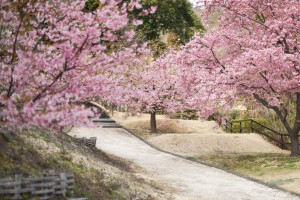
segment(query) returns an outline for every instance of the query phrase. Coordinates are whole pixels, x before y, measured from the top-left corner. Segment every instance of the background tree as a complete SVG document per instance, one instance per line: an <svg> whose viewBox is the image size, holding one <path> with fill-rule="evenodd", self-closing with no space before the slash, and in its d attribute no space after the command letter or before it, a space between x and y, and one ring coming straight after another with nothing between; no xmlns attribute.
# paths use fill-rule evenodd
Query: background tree
<svg viewBox="0 0 300 200"><path fill-rule="evenodd" d="M132 6L131 0L122 0L131 6L133 8L130 12L130 18L134 18L138 26L136 27L137 37L137 41L141 42L148 41L150 42L149 46L154 50L156 56L161 55L166 49L167 45L175 45L175 46L183 44L187 42L191 39L195 32L203 32L204 28L197 14L193 11L193 7L191 3L187 0L142 0L141 2L144 10ZM100 6L99 0L88 0L85 7L85 11L93 11ZM163 41L162 36L166 37L168 41Z"/></svg>
<svg viewBox="0 0 300 200"><path fill-rule="evenodd" d="M157 133L156 120L156 112L163 112L167 114L175 113L183 109L181 96L178 87L177 65L172 64L172 53L161 57L154 61L150 53L148 56L148 60L144 58L130 64L117 70L114 68L111 73L111 82L109 90L111 94L106 96L103 100L119 106L126 106L129 112L143 112L150 113L150 128L152 133ZM144 59L143 63L139 62ZM143 57L147 54L143 53Z"/></svg>
<svg viewBox="0 0 300 200"><path fill-rule="evenodd" d="M137 8L131 5L133 4L131 0L122 0L126 3L132 8L130 11L130 18L134 19L137 26L135 30L136 30L137 34L136 41L143 43L145 41L149 41L149 45L154 51L155 55L158 56L162 54L166 50L167 46L172 45L176 46L187 42L191 39L195 32L203 32L204 28L197 14L193 11L193 7L191 3L187 0L179 0L175 1L171 0L142 0L141 2L143 7L142 11L139 6ZM101 6L100 0L87 0L85 8L85 11L89 11L92 12L96 9Z"/></svg>
<svg viewBox="0 0 300 200"><path fill-rule="evenodd" d="M150 129L152 133L157 133L156 118L156 113L159 112L170 113L174 113L179 110L182 110L182 104L179 93L177 85L177 70L175 65L170 65L166 64L169 59L170 61L173 54L169 53L167 56L163 56L155 61L148 64L138 65L132 66L127 69L125 68L127 72L122 73L124 76L119 81L123 83L120 86L119 94L121 94L122 100L120 101L121 105L125 105L133 112L145 112L150 113Z"/></svg>
<svg viewBox="0 0 300 200"><path fill-rule="evenodd" d="M250 0L239 1L233 0L224 1L222 0L213 0L211 1L206 1L206 8L208 13L218 11L222 13L219 17L219 21L218 26L209 31L204 37L196 37L181 50L181 58L175 62L182 62L182 67L187 71L193 68L197 68L198 72L195 76L199 81L188 81L187 83L199 88L200 93L191 101L200 106L199 108L204 114L209 115L219 106L224 107L230 104L234 99L242 97L247 98L252 98L262 105L274 111L284 125L290 136L292 144L291 149L291 155L300 155L299 148L300 112L300 47L299 39L300 37L299 29L300 25L300 3L296 0L276 0L272 1ZM296 114L292 123L288 123L287 118L290 114L286 106L286 99L292 100L296 106ZM195 73L194 69L189 75Z"/></svg>
<svg viewBox="0 0 300 200"><path fill-rule="evenodd" d="M203 27L201 22L198 16L194 13L192 5L188 0L179 0L175 1L171 0L143 0L142 4L144 8L149 8L153 6L157 7L156 11L153 15L141 16L140 17L144 22L137 29L143 33L145 39L150 40L157 40L163 34L168 33L172 33L176 35L176 41L174 38L174 42L181 44L186 43L193 35L196 32L202 31Z"/></svg>
<svg viewBox="0 0 300 200"><path fill-rule="evenodd" d="M121 73L115 71L111 72L114 82L120 82L118 86L110 84L113 87L107 90L109 94L105 95L105 100L116 105L126 105L131 111L140 112L149 112L151 115L150 125L151 123L151 132L157 132L156 127L155 113L158 111L170 111L172 106L177 110L174 105L177 104L174 97L175 91L176 71L171 76L168 64L162 66L163 60L172 60L169 54L167 58L163 57L151 64L147 63L143 63L128 65L128 68L123 68ZM144 10L133 9L129 16L135 18L138 25L135 29L137 33L136 42L149 41L149 45L154 52L154 57L163 54L166 50L167 44L162 41L162 36L168 34L170 39L169 44L179 45L188 41L196 31L202 31L204 29L200 20L193 11L192 4L186 0L173 1L167 0L158 1L154 0L144 0L142 3ZM113 95L114 92L117 92L121 98L117 98L117 95ZM178 98L179 93L175 94ZM130 1L125 1L129 3Z"/></svg>
<svg viewBox="0 0 300 200"><path fill-rule="evenodd" d="M138 19L143 20L143 24L137 27L137 33L142 41L146 40L150 42L149 46L150 45L154 51L156 56L161 55L166 49L167 45L178 45L183 44L187 42L191 39L195 32L202 32L204 28L198 16L194 13L192 5L188 0L179 0L175 1L171 0L143 0L142 3L143 7L146 8L157 7L155 14L143 16L140 13L134 12L134 16ZM163 35L168 40L163 42Z"/></svg>

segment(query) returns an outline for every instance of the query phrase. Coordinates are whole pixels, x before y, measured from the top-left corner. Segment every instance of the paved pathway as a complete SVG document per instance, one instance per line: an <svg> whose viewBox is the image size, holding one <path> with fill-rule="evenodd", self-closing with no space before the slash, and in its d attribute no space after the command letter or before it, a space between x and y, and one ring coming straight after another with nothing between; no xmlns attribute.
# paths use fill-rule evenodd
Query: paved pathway
<svg viewBox="0 0 300 200"><path fill-rule="evenodd" d="M109 128L111 129L96 128L92 129L84 128L73 130L72 135L90 137L97 137L97 147L107 152L131 161L143 168L156 179L163 182L171 187L178 189L178 199L183 199L180 197L185 197L185 199L222 200L300 200L300 198L289 193L274 189L268 187L260 184L237 176L218 169L183 159L154 149L129 133L123 129L119 128Z"/></svg>

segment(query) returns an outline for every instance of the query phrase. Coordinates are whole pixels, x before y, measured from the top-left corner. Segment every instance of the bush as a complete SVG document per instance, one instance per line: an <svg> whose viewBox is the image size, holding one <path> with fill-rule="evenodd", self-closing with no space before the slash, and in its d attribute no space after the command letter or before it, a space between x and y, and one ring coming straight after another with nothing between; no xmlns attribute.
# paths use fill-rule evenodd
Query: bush
<svg viewBox="0 0 300 200"><path fill-rule="evenodd" d="M234 120L238 120L236 119L240 118L241 114L240 111L236 110L234 110L230 113L229 114L230 119Z"/></svg>
<svg viewBox="0 0 300 200"><path fill-rule="evenodd" d="M214 121L219 120L217 119L221 116L220 113L217 112L211 115L206 119L209 121Z"/></svg>

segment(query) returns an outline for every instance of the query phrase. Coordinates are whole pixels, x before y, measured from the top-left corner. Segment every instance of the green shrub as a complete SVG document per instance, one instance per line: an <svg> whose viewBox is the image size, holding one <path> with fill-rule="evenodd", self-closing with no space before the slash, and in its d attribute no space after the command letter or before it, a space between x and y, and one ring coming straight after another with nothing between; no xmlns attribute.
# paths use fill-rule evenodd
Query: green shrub
<svg viewBox="0 0 300 200"><path fill-rule="evenodd" d="M211 115L206 119L209 121L215 121L219 118L217 117L220 117L220 113L216 112L215 113Z"/></svg>
<svg viewBox="0 0 300 200"><path fill-rule="evenodd" d="M241 114L240 111L236 110L234 110L230 113L229 114L229 118L233 120L238 120L236 119L240 118Z"/></svg>

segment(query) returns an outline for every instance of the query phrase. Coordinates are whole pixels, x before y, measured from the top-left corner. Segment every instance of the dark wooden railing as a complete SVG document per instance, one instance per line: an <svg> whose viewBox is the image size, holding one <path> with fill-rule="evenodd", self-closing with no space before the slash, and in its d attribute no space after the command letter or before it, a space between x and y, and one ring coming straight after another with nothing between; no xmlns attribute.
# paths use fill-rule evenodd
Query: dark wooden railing
<svg viewBox="0 0 300 200"><path fill-rule="evenodd" d="M276 131L268 127L263 124L252 119L238 120L229 121L229 120L224 118L220 118L220 120L218 120L219 125L224 127L226 131L226 132L237 133L252 133L254 132L264 136L265 137L274 144L278 146L282 149L289 149L291 145L290 138L291 137L287 134L283 134Z"/></svg>

